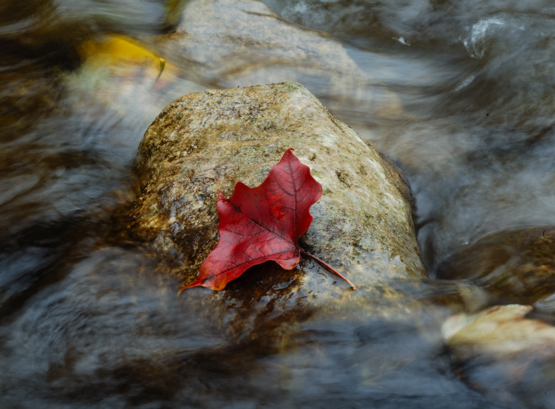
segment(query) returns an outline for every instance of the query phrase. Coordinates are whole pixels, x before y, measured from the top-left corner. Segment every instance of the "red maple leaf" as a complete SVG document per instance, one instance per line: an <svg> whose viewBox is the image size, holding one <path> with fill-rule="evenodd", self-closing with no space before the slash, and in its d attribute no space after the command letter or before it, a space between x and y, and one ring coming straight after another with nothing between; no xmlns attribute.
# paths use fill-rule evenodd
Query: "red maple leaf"
<svg viewBox="0 0 555 409"><path fill-rule="evenodd" d="M222 290L227 283L239 277L250 267L271 260L276 261L283 269L291 270L299 264L301 252L317 260L352 285L349 281L327 264L302 250L298 244L298 240L308 229L313 219L309 211L310 207L322 196L322 186L311 176L309 167L301 163L289 148L285 153L279 163L273 166L264 182L256 188L250 188L241 182L237 182L233 195L227 200L220 191L217 208L220 220L218 229L220 236L217 246L202 263L197 279L189 285L182 288L179 292L191 287L202 286L216 290Z"/></svg>

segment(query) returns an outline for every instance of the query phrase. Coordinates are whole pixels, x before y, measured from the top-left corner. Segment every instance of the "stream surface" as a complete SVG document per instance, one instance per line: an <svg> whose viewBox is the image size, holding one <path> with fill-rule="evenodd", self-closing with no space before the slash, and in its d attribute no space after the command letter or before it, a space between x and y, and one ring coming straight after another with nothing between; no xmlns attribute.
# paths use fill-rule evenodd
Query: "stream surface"
<svg viewBox="0 0 555 409"><path fill-rule="evenodd" d="M139 243L114 240L112 214L136 197L133 163L144 131L168 102L190 92L231 85L218 73L192 61L172 61L179 74L163 87L153 89L151 78L116 76L107 70L87 71L79 47L84 41L119 35L145 40L171 31L177 22L174 14L183 4L153 0L2 0L0 7L0 297L0 408L337 408L477 408L520 407L555 408L553 392L524 391L513 401L474 391L453 372L437 326L426 323L399 326L377 319L368 323L312 322L295 336L296 350L283 358L275 339L263 336L251 339L205 325L209 313L194 315L175 294L180 282L172 276L150 273L158 267ZM487 234L527 226L551 226L555 218L555 6L551 0L506 1L494 0L265 0L287 23L327 33L341 43L358 68L373 81L338 95L330 91L330 78L309 77L303 85L404 171L415 197L419 245L431 279L422 282L413 296L421 300L457 291L433 279L439 263ZM274 68L287 80L287 65L276 59ZM482 383L497 384L493 374L482 373ZM250 83L247 70L238 85ZM392 94L397 106L390 107Z"/></svg>

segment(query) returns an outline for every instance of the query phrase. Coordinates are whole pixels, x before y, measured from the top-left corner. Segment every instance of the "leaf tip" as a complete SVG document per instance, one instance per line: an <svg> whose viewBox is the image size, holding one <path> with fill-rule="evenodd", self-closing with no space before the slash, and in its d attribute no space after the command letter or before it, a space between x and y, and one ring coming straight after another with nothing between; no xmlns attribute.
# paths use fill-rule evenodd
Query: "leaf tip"
<svg viewBox="0 0 555 409"><path fill-rule="evenodd" d="M180 296L183 291L191 287L190 284L189 286L185 286L180 289L177 294L177 296Z"/></svg>
<svg viewBox="0 0 555 409"><path fill-rule="evenodd" d="M285 152L283 156L283 158L292 156L296 158L296 157L293 152L294 150L294 148L288 148Z"/></svg>
<svg viewBox="0 0 555 409"><path fill-rule="evenodd" d="M203 281L202 281L197 278L195 281L188 285L183 287L179 290L177 295L179 296L183 291L190 288L199 286L203 286Z"/></svg>

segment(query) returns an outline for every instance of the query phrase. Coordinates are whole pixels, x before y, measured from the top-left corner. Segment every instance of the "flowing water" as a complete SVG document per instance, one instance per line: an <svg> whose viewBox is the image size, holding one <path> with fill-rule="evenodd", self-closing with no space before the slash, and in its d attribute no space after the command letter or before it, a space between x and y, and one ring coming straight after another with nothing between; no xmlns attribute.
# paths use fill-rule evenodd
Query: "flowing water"
<svg viewBox="0 0 555 409"><path fill-rule="evenodd" d="M202 2L106 0L3 0L0 6L0 292L0 408L164 408L177 407L220 408L298 407L309 408L412 408L555 407L555 398L541 378L520 386L517 398L472 389L453 369L437 327L427 322L399 325L377 319L357 324L314 320L301 329L285 354L271 332L252 338L206 324L214 313L224 323L227 311L204 311L176 297L177 279L159 272L160 266L139 243L113 239L112 213L136 197L132 164L144 131L162 108L178 96L203 89L253 84L270 79L300 81L333 111L403 169L414 193L419 244L431 278L413 290L416 299L457 292L444 282L433 282L436 269L445 259L488 234L528 226L551 226L555 215L555 112L555 8L552 1L446 0L284 0L212 2L214 15L242 13L247 21L265 13L245 12L247 3L260 10L269 5L278 15L272 20L313 36L317 29L344 51L343 61L321 61L322 69L303 71L282 52L265 62L265 72L251 68L263 52L230 47L236 28L212 20L219 41L204 42L200 36L185 51L158 37L180 25L194 33L194 20L177 21L182 6L188 11ZM127 38L133 38L163 54L169 62L158 83L138 65L116 67L107 59L94 64L82 45L103 42L109 34L133 58ZM495 374L483 371L479 383L496 385L494 390L510 390L514 383L503 384ZM227 60L235 62L233 67L221 66Z"/></svg>

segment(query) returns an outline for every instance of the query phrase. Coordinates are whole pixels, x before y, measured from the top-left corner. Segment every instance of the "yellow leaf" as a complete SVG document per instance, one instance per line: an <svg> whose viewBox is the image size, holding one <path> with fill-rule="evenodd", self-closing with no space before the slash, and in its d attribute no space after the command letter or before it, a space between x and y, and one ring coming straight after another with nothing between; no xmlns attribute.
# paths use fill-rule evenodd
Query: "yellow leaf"
<svg viewBox="0 0 555 409"><path fill-rule="evenodd" d="M79 54L87 66L92 67L99 67L110 70L115 75L124 77L133 76L138 76L150 78L154 81L161 77L166 81L170 81L175 78L176 68L164 58L154 53L144 45L137 41L128 37L120 35L113 35L97 39L86 41L78 47Z"/></svg>

